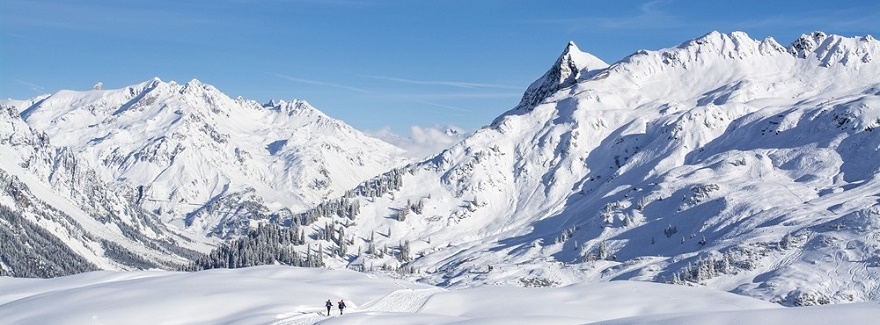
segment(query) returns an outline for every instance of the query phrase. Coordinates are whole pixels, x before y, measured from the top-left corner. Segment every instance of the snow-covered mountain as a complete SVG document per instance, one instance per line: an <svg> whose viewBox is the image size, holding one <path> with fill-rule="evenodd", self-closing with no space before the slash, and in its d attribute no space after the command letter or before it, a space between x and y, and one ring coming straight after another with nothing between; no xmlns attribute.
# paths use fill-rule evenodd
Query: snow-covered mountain
<svg viewBox="0 0 880 325"><path fill-rule="evenodd" d="M195 80L182 84L155 79L116 90L62 91L33 100L33 104L20 108L23 117L31 127L47 134L55 144L70 147L96 168L99 178L136 190L136 203L160 216L163 221L201 233L224 236L246 230L250 219L289 218L292 211L299 211L335 196L363 181L403 162L400 157L401 149L367 136L345 124L327 116L303 101L274 101L264 105L251 100L229 98L214 87Z"/></svg>
<svg viewBox="0 0 880 325"><path fill-rule="evenodd" d="M244 229L245 219L293 218L287 233L263 228L201 259L197 267L270 263L276 258L253 248L267 245L284 246L278 254L308 257L308 264L369 270L392 269L432 284L450 287L502 284L541 286L622 279L697 284L790 305L880 300L880 140L875 131L880 125L880 43L871 37L845 37L817 32L804 35L786 48L771 38L756 41L744 33L712 33L671 48L639 52L609 65L569 44L549 71L529 87L518 105L456 145L424 161L399 168L399 150L324 116L303 102L261 104L229 97L195 81L182 85L155 80L119 90L65 91L34 100L21 114L37 130L83 154L101 177L131 190L132 200L160 215L169 222L221 235ZM294 244L300 255L284 249Z"/></svg>
<svg viewBox="0 0 880 325"><path fill-rule="evenodd" d="M0 105L0 205L0 274L29 277L49 277L71 274L98 269L124 270L156 268L176 268L186 264L199 253L190 249L208 250L209 246L171 231L154 216L133 204L121 189L112 189L102 182L91 168L70 149L54 147L45 133L34 133L13 108Z"/></svg>
<svg viewBox="0 0 880 325"><path fill-rule="evenodd" d="M880 42L870 37L845 37L818 32L804 35L786 48L772 39L756 40L741 32L726 34L714 32L672 48L638 52L609 66L569 44L556 64L527 90L520 104L460 143L434 157L360 186L358 192L343 199L359 204L357 213L337 213L334 217L309 221L310 249L321 247L343 258L323 261L329 265L368 269L393 268L442 286L468 286L484 284L548 285L620 279L699 284L791 305L880 299L880 206L877 195L880 191L880 139L874 131L880 124L880 65L872 58L880 54Z"/></svg>

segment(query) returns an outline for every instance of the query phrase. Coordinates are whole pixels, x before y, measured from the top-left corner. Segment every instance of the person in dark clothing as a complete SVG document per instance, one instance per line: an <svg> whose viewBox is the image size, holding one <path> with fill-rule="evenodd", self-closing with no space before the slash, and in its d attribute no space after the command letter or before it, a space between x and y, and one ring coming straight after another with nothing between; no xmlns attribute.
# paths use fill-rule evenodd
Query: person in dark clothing
<svg viewBox="0 0 880 325"><path fill-rule="evenodd" d="M337 305L338 305L339 310L341 315L343 314L343 310L346 306L344 301L342 300L340 300Z"/></svg>
<svg viewBox="0 0 880 325"><path fill-rule="evenodd" d="M330 299L328 299L325 304L325 305L327 309L327 316L330 316L330 312L333 305ZM340 309L342 308L341 306Z"/></svg>

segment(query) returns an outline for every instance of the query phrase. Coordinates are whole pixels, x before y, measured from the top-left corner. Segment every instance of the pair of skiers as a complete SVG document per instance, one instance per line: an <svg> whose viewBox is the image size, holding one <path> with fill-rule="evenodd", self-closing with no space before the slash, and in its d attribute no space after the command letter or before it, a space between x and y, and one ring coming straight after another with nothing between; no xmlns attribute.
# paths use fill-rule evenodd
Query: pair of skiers
<svg viewBox="0 0 880 325"><path fill-rule="evenodd" d="M346 308L345 302L341 299L337 304L339 310L341 316L343 313L344 308ZM331 301L331 300L328 299L325 304L325 305L327 309L327 316L330 316L330 312L333 305Z"/></svg>

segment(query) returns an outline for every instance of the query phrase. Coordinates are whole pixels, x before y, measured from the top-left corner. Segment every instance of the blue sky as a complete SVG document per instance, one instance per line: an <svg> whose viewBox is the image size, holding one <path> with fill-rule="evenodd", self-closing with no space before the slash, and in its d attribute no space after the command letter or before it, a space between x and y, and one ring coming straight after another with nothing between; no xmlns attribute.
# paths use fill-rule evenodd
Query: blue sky
<svg viewBox="0 0 880 325"><path fill-rule="evenodd" d="M756 38L772 36L785 46L803 33L818 30L849 36L880 33L880 1L698 1L664 0L660 1L404 0L216 0L164 1L90 0L86 1L0 0L0 98L22 99L63 89L85 90L101 80L107 88L119 88L155 77L182 82L196 78L231 95L259 100L303 98L329 115L363 130L389 130L407 136L410 126L456 125L469 131L481 127L515 105L526 87L545 72L571 39L582 49L612 63L637 50L671 47L714 30L725 32L741 30Z"/></svg>

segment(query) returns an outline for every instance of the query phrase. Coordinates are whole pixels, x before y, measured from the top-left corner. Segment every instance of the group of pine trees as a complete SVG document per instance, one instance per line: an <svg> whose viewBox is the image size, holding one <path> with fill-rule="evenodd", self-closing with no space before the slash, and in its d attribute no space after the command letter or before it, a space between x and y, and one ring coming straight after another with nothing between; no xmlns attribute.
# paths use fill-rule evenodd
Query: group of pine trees
<svg viewBox="0 0 880 325"><path fill-rule="evenodd" d="M312 267L323 266L323 247L319 246L313 251L311 244L304 256L295 250L295 246L305 244L304 234L300 228L295 226L289 227L283 227L272 224L262 224L255 229L252 229L248 234L224 244L186 266L183 270L192 271L216 268L237 268L278 263L295 266Z"/></svg>
<svg viewBox="0 0 880 325"><path fill-rule="evenodd" d="M293 222L302 225L310 225L322 218L328 218L335 217L353 219L360 213L360 205L358 200L354 199L356 195L368 198L379 197L401 188L403 184L403 178L404 168L397 168L362 183L355 188L348 191L341 197L324 201L317 206L295 216Z"/></svg>
<svg viewBox="0 0 880 325"><path fill-rule="evenodd" d="M235 268L278 263L295 266L316 267L324 265L323 256L326 253L342 258L346 258L350 245L354 243L354 238L346 235L345 230L350 223L328 222L308 236L316 241L327 241L334 245L326 252L322 244L310 245L305 233L306 226L312 225L321 219L340 218L353 221L360 212L360 205L355 196L370 198L378 197L400 189L403 184L404 168L397 168L367 181L348 191L341 197L323 202L315 207L294 216L288 227L272 224L261 224L257 229L253 229L246 235L226 243L207 254L196 259L184 270L198 270L214 268ZM420 213L424 203L420 201L414 204L410 203L403 209L403 216L398 215L398 220L404 219L411 209ZM397 255L409 261L409 242L398 247L398 252L406 252ZM372 254L380 254L371 240L368 252ZM309 245L304 249L300 246ZM383 252L388 252L387 246ZM358 247L358 254L362 253Z"/></svg>
<svg viewBox="0 0 880 325"><path fill-rule="evenodd" d="M742 270L750 270L756 267L755 263L758 259L758 253L749 249L741 248L735 248L720 254L700 258L686 266L677 272L673 273L670 282L674 284L699 283L724 274L734 274Z"/></svg>
<svg viewBox="0 0 880 325"><path fill-rule="evenodd" d="M312 267L323 267L325 252L343 258L348 254L349 246L354 243L354 237L347 237L345 231L349 223L329 222L308 237L314 240L331 242L328 252L322 244L308 244L304 226L310 225L322 218L338 217L353 220L360 212L360 205L355 196L375 198L400 189L403 183L404 168L398 168L363 183L340 198L326 201L313 208L294 216L288 227L263 222L255 229L251 229L247 234L224 244L205 255L197 256L194 252L182 251L176 253L193 258L193 262L181 269L190 271L217 268L235 268L278 263L295 266ZM25 219L19 213L0 206L0 242L5 243L0 255L4 268L0 268L0 275L9 275L23 277L52 277L97 270L97 267L73 252L56 237ZM130 267L144 269L167 266L154 263L116 243L102 240L101 245L107 256L113 260ZM398 259L405 262L411 260L409 242L402 243L394 251L388 248L376 249L371 237L368 253L380 256L396 253ZM125 236L152 246L179 248L177 245L153 242L131 227L122 227ZM414 203L408 203L397 216L397 220L404 220L411 211L422 212L423 201ZM44 252L34 256L33 251ZM358 247L358 256L362 253Z"/></svg>
<svg viewBox="0 0 880 325"><path fill-rule="evenodd" d="M0 263L4 266L0 268L0 276L31 277L48 278L98 270L96 266L74 252L63 242L43 228L24 218L19 212L13 211L0 204L0 242L3 246L0 250Z"/></svg>

